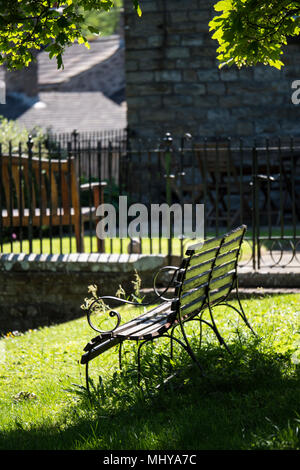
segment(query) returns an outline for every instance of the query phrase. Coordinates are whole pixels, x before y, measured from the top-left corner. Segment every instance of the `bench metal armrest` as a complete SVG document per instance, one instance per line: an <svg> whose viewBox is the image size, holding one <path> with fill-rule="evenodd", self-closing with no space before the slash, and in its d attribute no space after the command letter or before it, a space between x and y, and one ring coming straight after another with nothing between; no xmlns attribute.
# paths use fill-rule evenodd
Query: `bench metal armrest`
<svg viewBox="0 0 300 470"><path fill-rule="evenodd" d="M87 320L91 328L98 332L98 333L107 335L111 333L117 329L121 322L121 316L119 312L115 309L108 306L105 301L112 301L121 303L126 304L138 306L148 306L151 304L140 302L135 302L124 299L118 297L110 296L103 296L99 297L92 301L87 310ZM116 317L116 324L113 329L107 330L102 330L96 327L91 320L91 315L94 313L107 314L111 317ZM100 311L95 313L95 309L97 312L97 307Z"/></svg>
<svg viewBox="0 0 300 470"><path fill-rule="evenodd" d="M154 278L153 283L153 288L155 293L159 298L163 300L170 301L175 300L175 298L167 298L163 296L168 290L171 287L176 287L177 285L176 280L174 284L174 280L177 273L181 268L177 266L163 266L163 267L159 269ZM161 294L158 292L156 284L158 276L159 276L162 271L166 271L166 270L170 271L171 270L175 271L171 279L171 280L167 286Z"/></svg>

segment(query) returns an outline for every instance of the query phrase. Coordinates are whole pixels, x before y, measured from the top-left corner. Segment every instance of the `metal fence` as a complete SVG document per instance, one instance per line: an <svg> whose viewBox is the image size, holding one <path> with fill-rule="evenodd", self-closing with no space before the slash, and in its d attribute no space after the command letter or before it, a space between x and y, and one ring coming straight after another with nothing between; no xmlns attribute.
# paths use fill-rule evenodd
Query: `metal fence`
<svg viewBox="0 0 300 470"><path fill-rule="evenodd" d="M75 131L71 134L51 135L43 141L36 142L30 138L25 146L19 145L17 150L11 146L5 154L0 147L0 252L42 253L101 252L122 253L129 252L152 253L165 253L171 256L182 256L191 238L185 233L165 238L161 226L147 236L136 240L120 237L118 233L102 241L96 235L96 227L99 219L96 215L96 209L101 202L110 203L115 208L117 225L120 217L119 195L127 196L128 205L143 204L150 209L153 204L179 204L183 209L185 204L204 204L205 215L204 234L206 238L220 234L242 223L248 225L247 240L244 246L242 262L257 269L266 266L300 266L300 142L294 139L265 140L251 145L226 139L194 139L187 134L176 142L169 134L154 143L129 138L125 130L103 134L81 134ZM129 224L133 217L127 214ZM194 214L192 222L195 226Z"/></svg>

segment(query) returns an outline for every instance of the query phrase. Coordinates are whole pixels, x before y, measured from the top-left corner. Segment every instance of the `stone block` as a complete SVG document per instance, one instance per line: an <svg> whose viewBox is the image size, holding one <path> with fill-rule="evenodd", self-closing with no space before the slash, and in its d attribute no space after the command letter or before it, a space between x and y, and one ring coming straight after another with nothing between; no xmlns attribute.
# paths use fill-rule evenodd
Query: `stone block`
<svg viewBox="0 0 300 470"><path fill-rule="evenodd" d="M130 87L127 83L126 92L127 96L151 96L158 95L160 96L166 94L172 93L173 91L172 85L168 83L156 82L158 83L140 84L136 84L134 87Z"/></svg>
<svg viewBox="0 0 300 470"><path fill-rule="evenodd" d="M156 71L155 74L155 80L158 82L180 82L182 78L182 76L181 71L177 70L163 70L159 71Z"/></svg>
<svg viewBox="0 0 300 470"><path fill-rule="evenodd" d="M194 70L188 69L190 70L184 70L183 73L183 80L184 82L188 82L197 83L198 81L198 76L196 70Z"/></svg>
<svg viewBox="0 0 300 470"><path fill-rule="evenodd" d="M202 82L215 82L220 80L220 73L216 66L215 68L205 70L201 70L201 69L197 72L198 76L198 80Z"/></svg>
<svg viewBox="0 0 300 470"><path fill-rule="evenodd" d="M188 47L168 47L166 50L166 56L168 59L172 59L189 58L190 56L190 51Z"/></svg>
<svg viewBox="0 0 300 470"><path fill-rule="evenodd" d="M193 35L186 35L182 37L181 44L183 46L192 46L199 47L203 45L203 36L199 34L195 35L195 34Z"/></svg>
<svg viewBox="0 0 300 470"><path fill-rule="evenodd" d="M220 74L221 80L226 81L237 81L239 77L239 75L238 70L237 70L233 68L226 68L228 69L223 68L222 70L221 68Z"/></svg>
<svg viewBox="0 0 300 470"><path fill-rule="evenodd" d="M133 84L137 83L145 83L152 82L154 78L154 72L150 71L143 71L141 70L137 72L131 72L127 71L126 75L126 79L129 83Z"/></svg>
<svg viewBox="0 0 300 470"><path fill-rule="evenodd" d="M174 92L179 94L190 95L204 95L206 92L206 88L204 84L196 83L191 84L187 84L181 83L182 84L178 84L174 85Z"/></svg>
<svg viewBox="0 0 300 470"><path fill-rule="evenodd" d="M226 92L226 87L224 83L220 81L216 81L218 82L210 82L206 84L208 96L210 94L223 96Z"/></svg>

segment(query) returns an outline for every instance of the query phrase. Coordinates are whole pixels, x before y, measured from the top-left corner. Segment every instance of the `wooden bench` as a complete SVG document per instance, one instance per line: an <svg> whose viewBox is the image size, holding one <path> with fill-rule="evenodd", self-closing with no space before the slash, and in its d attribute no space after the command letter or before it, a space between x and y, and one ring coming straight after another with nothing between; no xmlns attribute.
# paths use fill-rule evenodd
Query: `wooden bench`
<svg viewBox="0 0 300 470"><path fill-rule="evenodd" d="M49 159L19 155L0 155L0 183L3 189L0 195L0 227L20 227L29 226L33 227L52 226L73 226L76 239L76 247L78 252L84 252L84 222L95 219L96 208L103 202L103 187L107 184L103 182L80 185L77 178L74 158L60 159ZM80 190L90 190L92 194L92 207L80 207ZM98 240L98 251L104 251L102 240Z"/></svg>
<svg viewBox="0 0 300 470"><path fill-rule="evenodd" d="M93 314L99 309L98 313L103 312L103 301L106 306L109 301L134 305L149 305L144 303L140 304L111 296L99 297L92 302L87 312L87 318L90 326L99 333L85 347L80 363L86 365L86 384L89 391L88 366L90 361L110 348L119 344L121 352L121 346L124 341L130 340L139 341L138 356L138 370L140 379L140 368L141 348L147 342L163 337L169 337L172 341L177 341L186 351L201 369L199 362L196 357L188 340L185 330L186 322L197 320L211 327L218 339L219 343L229 349L219 331L213 316L213 310L216 306L225 305L234 309L254 334L241 304L238 293L237 267L243 239L247 227L243 225L223 236L208 240L201 244L192 246L188 249L179 267L167 266L161 268L154 278L154 291L162 302L136 318L121 325L121 316L115 308L109 307L110 315L116 317L117 323L114 329L104 332L94 326ZM170 299L165 298L165 291L161 295L157 289L157 283L158 275L165 270L174 270L173 278L166 290L175 285L174 297ZM234 288L239 307L230 304L227 299ZM180 328L182 335L182 339L174 338L173 333L176 327ZM208 313L208 318L203 318L204 313Z"/></svg>

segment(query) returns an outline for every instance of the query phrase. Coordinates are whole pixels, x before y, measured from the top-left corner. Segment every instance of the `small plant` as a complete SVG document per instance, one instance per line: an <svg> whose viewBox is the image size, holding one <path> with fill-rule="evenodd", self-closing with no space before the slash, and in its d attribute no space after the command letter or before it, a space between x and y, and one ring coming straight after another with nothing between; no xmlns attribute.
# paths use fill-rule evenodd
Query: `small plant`
<svg viewBox="0 0 300 470"><path fill-rule="evenodd" d="M141 303L142 303L143 299L145 298L141 296L141 279L137 271L135 269L135 280L132 281L132 282L134 289L134 294L133 292L132 297L136 302Z"/></svg>
<svg viewBox="0 0 300 470"><path fill-rule="evenodd" d="M8 153L10 152L15 153L19 152L19 146L20 144L23 153L26 153L27 149L27 143L30 134L34 139L35 144L42 144L42 150L45 150L43 145L44 143L45 137L41 128L37 127L29 131L26 127L21 125L17 122L0 116L0 141L2 148L2 153Z"/></svg>
<svg viewBox="0 0 300 470"><path fill-rule="evenodd" d="M254 434L255 440L253 447L257 449L272 450L300 450L300 419L296 418L291 422L289 420L286 427L281 428L273 423L269 418L266 418L270 425L272 430L270 434L265 437L260 437Z"/></svg>

